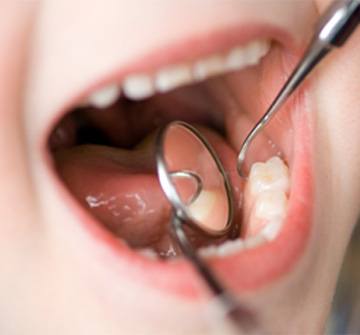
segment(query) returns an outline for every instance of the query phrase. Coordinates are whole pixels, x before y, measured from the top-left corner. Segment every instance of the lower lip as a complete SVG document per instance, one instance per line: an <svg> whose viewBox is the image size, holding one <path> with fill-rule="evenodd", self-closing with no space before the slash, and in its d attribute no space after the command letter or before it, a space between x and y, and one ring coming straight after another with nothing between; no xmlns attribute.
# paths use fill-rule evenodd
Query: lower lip
<svg viewBox="0 0 360 335"><path fill-rule="evenodd" d="M292 170L292 191L290 196L288 213L282 230L275 240L252 249L242 251L225 257L209 259L209 264L218 276L228 288L235 292L240 293L256 290L275 281L288 273L294 268L304 251L310 235L312 207L313 202L311 156L311 132L305 113L301 113L298 118L294 132L294 158ZM204 297L207 292L203 282L190 263L183 259L167 262L148 259L120 243L112 234L107 231L89 214L73 201L72 197L64 190L71 209L76 215L84 230L96 244L96 247L107 248L112 256L108 263L111 263L115 260L116 264L109 264L109 266L118 268L117 274L122 273L128 278L134 279L143 286L192 300Z"/></svg>

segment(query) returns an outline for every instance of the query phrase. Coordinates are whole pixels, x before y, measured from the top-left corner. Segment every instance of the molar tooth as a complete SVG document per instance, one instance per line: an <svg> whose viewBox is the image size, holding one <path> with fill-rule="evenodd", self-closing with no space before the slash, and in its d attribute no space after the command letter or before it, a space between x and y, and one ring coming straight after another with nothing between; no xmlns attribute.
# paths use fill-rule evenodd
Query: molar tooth
<svg viewBox="0 0 360 335"><path fill-rule="evenodd" d="M256 163L252 165L249 177L249 185L251 193L254 195L260 194L261 192L271 190L277 190L282 191L286 193L289 191L290 183L289 172L287 167L283 161L278 157L273 157L265 163Z"/></svg>
<svg viewBox="0 0 360 335"><path fill-rule="evenodd" d="M200 256L205 258L209 257L213 257L218 255L218 247L214 246L207 246L209 247L204 247L200 249L199 248L199 252Z"/></svg>
<svg viewBox="0 0 360 335"><path fill-rule="evenodd" d="M215 205L216 207L217 200L217 196L216 192L214 192L203 190L193 203L190 204L188 208L190 214L193 218L199 222L203 222L207 220L212 213L214 208Z"/></svg>
<svg viewBox="0 0 360 335"><path fill-rule="evenodd" d="M136 75L131 75L125 78L122 85L123 92L126 97L132 100L138 101L139 100L143 100L152 96L155 92L154 84L151 76L144 74L134 74Z"/></svg>
<svg viewBox="0 0 360 335"><path fill-rule="evenodd" d="M219 74L224 73L226 69L224 60L223 60L221 56L217 55L202 60L200 60L195 63L193 70L193 75L196 80L200 81Z"/></svg>
<svg viewBox="0 0 360 335"><path fill-rule="evenodd" d="M218 255L222 257L224 257L233 254L242 250L245 246L245 241L240 239L236 239L236 240L227 241L223 244L218 247Z"/></svg>
<svg viewBox="0 0 360 335"><path fill-rule="evenodd" d="M163 69L158 72L155 77L155 86L157 91L163 93L167 92L171 90L180 86L188 84L192 82L192 75L190 67L186 65L178 65Z"/></svg>
<svg viewBox="0 0 360 335"><path fill-rule="evenodd" d="M116 85L110 85L106 87L99 90L95 92L87 99L86 103L102 109L106 108L112 105L118 98L120 94L120 88Z"/></svg>
<svg viewBox="0 0 360 335"><path fill-rule="evenodd" d="M201 256L204 257L225 257L240 251L244 249L245 245L245 241L240 239L235 239L237 240L229 240L218 246L210 246L203 248L202 247L199 251Z"/></svg>
<svg viewBox="0 0 360 335"><path fill-rule="evenodd" d="M280 191L267 191L260 193L255 202L255 214L256 218L266 220L277 219L281 220L285 216L287 205L287 198L284 192Z"/></svg>

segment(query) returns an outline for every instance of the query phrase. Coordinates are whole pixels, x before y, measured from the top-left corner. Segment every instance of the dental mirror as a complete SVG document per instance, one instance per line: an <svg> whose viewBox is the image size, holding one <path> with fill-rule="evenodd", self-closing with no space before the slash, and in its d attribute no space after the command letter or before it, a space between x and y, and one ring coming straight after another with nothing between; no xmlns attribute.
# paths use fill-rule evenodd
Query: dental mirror
<svg viewBox="0 0 360 335"><path fill-rule="evenodd" d="M213 237L222 236L229 232L233 219L233 198L229 181L223 167L209 143L195 128L188 124L180 121L176 121L163 128L158 137L157 146L157 166L160 183L165 194L173 207L178 218L193 228Z"/></svg>
<svg viewBox="0 0 360 335"><path fill-rule="evenodd" d="M169 124L159 132L156 143L156 154L157 172L162 189L173 208L170 227L174 237L184 254L190 261L223 307L223 315L236 326L247 333L253 329L256 321L252 312L242 306L233 295L228 292L222 283L207 265L205 261L198 255L184 229L184 223L198 231L211 237L221 237L229 233L233 224L233 197L229 180L221 163L213 149L204 137L192 126L184 122L177 121Z"/></svg>

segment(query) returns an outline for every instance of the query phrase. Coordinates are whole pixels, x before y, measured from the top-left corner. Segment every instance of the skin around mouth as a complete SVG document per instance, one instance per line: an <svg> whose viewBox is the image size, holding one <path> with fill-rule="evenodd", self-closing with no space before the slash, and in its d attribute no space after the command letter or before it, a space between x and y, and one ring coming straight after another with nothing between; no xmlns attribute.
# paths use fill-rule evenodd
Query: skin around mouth
<svg viewBox="0 0 360 335"><path fill-rule="evenodd" d="M181 258L175 261L166 263L150 259L136 252L129 247L141 249L152 247L163 257L178 255L178 248L168 236L167 224L169 216L169 206L161 191L156 177L149 167L149 150L144 150L144 145L131 153L118 149L95 146L86 146L62 150L57 153L57 165L61 175L84 207L89 208L111 231L123 237L120 241L71 201L70 206L76 206L76 213L81 212L85 226L96 239L105 244L119 256L119 264L135 275L142 272L140 281L176 294L193 298L203 296L203 288L189 263ZM264 141L273 140L285 155L291 170L291 190L289 198L289 205L283 228L275 240L221 257L209 257L208 262L229 288L237 292L257 289L271 282L290 271L303 252L309 235L311 211L312 183L310 160L309 120L303 114L305 96L300 94L289 106L282 121L290 127L286 130L283 124L275 124L254 148L264 147ZM204 128L230 175L235 188L236 200L241 208L243 183L236 173L236 152L233 147L238 148L249 121L243 121L249 118L248 110L252 110L251 118L258 114L269 98L263 93L261 84L251 88L249 84L260 77L262 82L271 82L273 90L277 86L272 76L279 68L279 50L275 48L264 61L261 68L245 70L239 76L230 74L221 80L227 84L226 90L214 80L210 85L216 88L211 90L225 114L225 122L229 138L225 141L213 131ZM251 156L250 162L258 161L269 155L269 145L265 145L266 149L256 150ZM238 109L236 113L229 107L234 101L229 98L232 87L236 87L236 101ZM253 97L258 93L257 101L261 96L261 103L254 104L250 99L243 99L244 94ZM208 245L209 241L198 238L195 243L200 247ZM238 208L237 215L238 221L242 210ZM134 230L134 221L139 223ZM282 129L282 135L276 130ZM292 145L287 143L290 137ZM159 274L163 278L159 282ZM300 199L307 199L306 203Z"/></svg>

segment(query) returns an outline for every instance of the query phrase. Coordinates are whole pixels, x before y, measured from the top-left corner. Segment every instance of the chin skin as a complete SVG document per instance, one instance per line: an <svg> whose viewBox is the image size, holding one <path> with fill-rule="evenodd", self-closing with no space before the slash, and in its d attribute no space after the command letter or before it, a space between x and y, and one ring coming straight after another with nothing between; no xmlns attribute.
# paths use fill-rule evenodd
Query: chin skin
<svg viewBox="0 0 360 335"><path fill-rule="evenodd" d="M315 4L311 2L279 1L267 11L259 11L262 1L242 5L242 15L233 10L234 2L222 3L215 1L208 5L193 1L161 1L142 3L139 11L139 2L109 2L108 10L101 10L104 2L96 1L89 7L89 1L71 1L72 13L67 11L71 3L64 1L44 4L20 2L0 4L0 152L5 159L0 159L0 261L2 265L0 285L0 333L9 335L30 334L226 334L225 325L214 317L206 305L150 288L130 277L119 267L110 266L116 262L108 249L97 246L96 250L59 195L43 161L38 144L54 110L64 101L70 99L77 90L110 70L116 64L125 64L128 60L191 30L201 33L213 24L221 26L243 19L256 19L277 23L292 34L297 44L304 45L309 27L316 18L316 7L320 10L326 5L325 1ZM330 56L318 70L316 77L311 82L308 98L314 148L313 162L315 179L314 221L309 241L304 254L291 271L280 279L258 290L244 293L243 297L261 316L265 327L271 333L321 333L328 313L337 276L349 238L359 213L360 183L360 121L358 117L360 76L360 31L358 31L344 48ZM98 27L92 19L78 18L78 13L88 7L98 15ZM80 52L64 49L64 43L80 43L84 46ZM92 57L94 43L99 44L97 56ZM177 11L178 15L172 21L167 14ZM184 18L195 25L183 25ZM135 29L141 23L147 29ZM74 69L73 63L83 64Z"/></svg>

